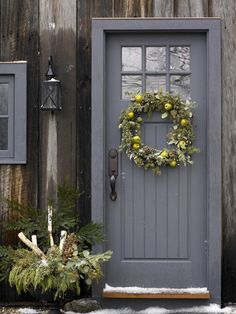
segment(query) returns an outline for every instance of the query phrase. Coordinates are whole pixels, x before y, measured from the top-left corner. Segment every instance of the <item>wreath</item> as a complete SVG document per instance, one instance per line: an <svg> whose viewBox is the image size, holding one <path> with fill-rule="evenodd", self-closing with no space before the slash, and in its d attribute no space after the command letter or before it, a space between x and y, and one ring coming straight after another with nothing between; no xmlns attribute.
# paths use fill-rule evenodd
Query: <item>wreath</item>
<svg viewBox="0 0 236 314"><path fill-rule="evenodd" d="M139 167L143 167L146 169L152 169L157 174L161 174L161 167L166 166L174 168L180 165L193 164L191 156L200 150L193 146L193 142L195 137L192 122L193 114L191 109L195 107L196 103L189 99L184 100L178 95L173 95L168 92L164 93L160 90L159 92L139 94L133 96L127 108L121 114L119 127L121 130L121 142L120 149L124 151L128 156ZM141 135L141 130L143 122L142 114L147 113L149 120L154 112L160 113L162 119L168 119L174 121L167 135L167 144L171 146L167 148L157 148L151 147L142 142Z"/></svg>

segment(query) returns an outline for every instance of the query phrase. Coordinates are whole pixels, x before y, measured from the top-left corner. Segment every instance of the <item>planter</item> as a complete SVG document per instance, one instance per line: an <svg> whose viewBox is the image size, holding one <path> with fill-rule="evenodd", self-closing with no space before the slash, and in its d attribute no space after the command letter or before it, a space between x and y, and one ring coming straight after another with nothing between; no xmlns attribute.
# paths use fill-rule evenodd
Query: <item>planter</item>
<svg viewBox="0 0 236 314"><path fill-rule="evenodd" d="M40 288L36 288L38 289L32 289L29 291L32 296L33 297L39 301L45 306L49 307L50 310L49 310L48 314L56 314L63 313L60 311L60 307L61 309L65 303L69 302L75 298L75 293L73 292L67 292L63 298L60 298L55 301L54 299L54 295L55 291L53 290L46 292L42 292Z"/></svg>

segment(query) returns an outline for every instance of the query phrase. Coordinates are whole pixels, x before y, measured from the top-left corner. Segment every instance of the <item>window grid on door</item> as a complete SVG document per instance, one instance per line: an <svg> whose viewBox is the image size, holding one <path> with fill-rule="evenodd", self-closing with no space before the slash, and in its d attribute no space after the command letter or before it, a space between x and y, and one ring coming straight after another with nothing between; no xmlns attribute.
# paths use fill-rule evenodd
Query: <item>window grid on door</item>
<svg viewBox="0 0 236 314"><path fill-rule="evenodd" d="M191 75L191 50L190 46L176 46L172 45L160 46L149 45L149 46L144 45L142 46L121 46L121 99L126 100L130 99L133 94L146 91L153 92L161 89L164 91L170 91L179 94L184 98L190 97Z"/></svg>

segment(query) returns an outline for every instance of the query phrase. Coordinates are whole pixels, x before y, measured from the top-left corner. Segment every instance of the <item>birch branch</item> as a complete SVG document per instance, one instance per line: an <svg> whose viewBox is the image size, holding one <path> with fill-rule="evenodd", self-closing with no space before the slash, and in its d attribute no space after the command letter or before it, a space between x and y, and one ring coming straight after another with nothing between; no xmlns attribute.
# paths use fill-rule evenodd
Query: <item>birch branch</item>
<svg viewBox="0 0 236 314"><path fill-rule="evenodd" d="M52 213L53 209L51 205L49 205L48 208L48 229L50 242L50 246L53 247L54 245L54 240L52 234Z"/></svg>
<svg viewBox="0 0 236 314"><path fill-rule="evenodd" d="M36 235L32 235L31 238L32 243L36 246L38 246L37 241L37 236Z"/></svg>
<svg viewBox="0 0 236 314"><path fill-rule="evenodd" d="M65 241L67 236L67 232L64 230L62 230L60 236L60 244L59 245L60 253L62 253Z"/></svg>
<svg viewBox="0 0 236 314"><path fill-rule="evenodd" d="M27 246L37 255L42 259L46 259L46 257L44 253L34 244L25 236L23 232L20 232L18 235L18 236L23 243Z"/></svg>

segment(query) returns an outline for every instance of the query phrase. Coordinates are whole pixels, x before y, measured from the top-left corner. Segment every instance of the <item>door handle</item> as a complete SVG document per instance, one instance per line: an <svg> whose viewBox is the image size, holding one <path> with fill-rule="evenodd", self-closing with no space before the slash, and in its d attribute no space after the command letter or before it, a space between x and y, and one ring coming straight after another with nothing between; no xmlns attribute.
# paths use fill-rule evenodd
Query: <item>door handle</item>
<svg viewBox="0 0 236 314"><path fill-rule="evenodd" d="M113 174L110 178L110 188L111 186L110 198L113 202L114 201L117 199L117 192L115 190L116 179L114 175Z"/></svg>
<svg viewBox="0 0 236 314"><path fill-rule="evenodd" d="M110 179L110 189L111 187L110 198L113 202L114 201L117 199L116 184L116 180L118 176L118 151L115 149L110 149L108 153L108 172Z"/></svg>

